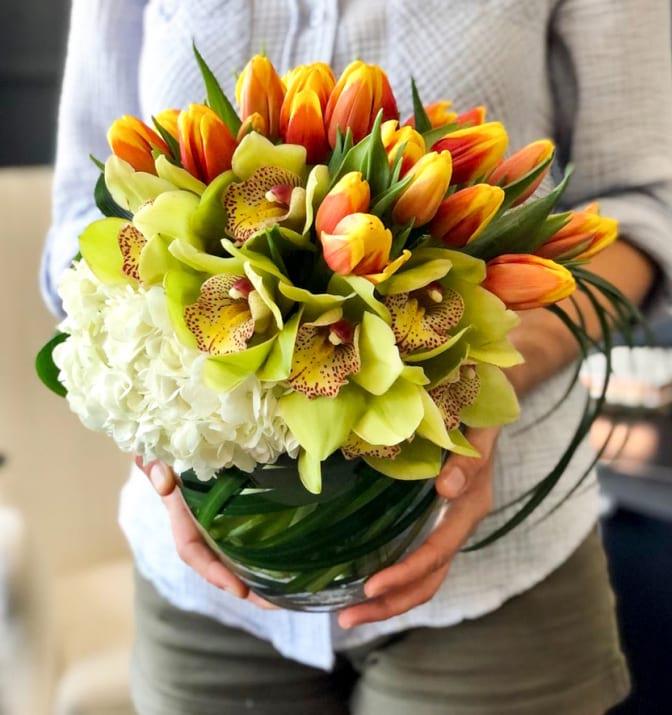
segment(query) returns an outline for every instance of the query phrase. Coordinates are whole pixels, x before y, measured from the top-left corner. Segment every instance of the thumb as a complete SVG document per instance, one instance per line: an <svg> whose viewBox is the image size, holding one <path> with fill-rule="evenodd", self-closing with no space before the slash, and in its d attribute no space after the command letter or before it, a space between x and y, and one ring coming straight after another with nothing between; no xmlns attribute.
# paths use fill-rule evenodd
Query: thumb
<svg viewBox="0 0 672 715"><path fill-rule="evenodd" d="M455 499L465 492L469 485L471 478L491 461L500 428L469 429L465 435L471 443L479 452L479 456L475 457L453 454L449 456L435 481L435 487L440 496L448 500Z"/></svg>
<svg viewBox="0 0 672 715"><path fill-rule="evenodd" d="M140 457L136 457L136 465L139 466L149 479L156 492L162 497L167 496L173 492L177 483L174 472L168 465L161 461L157 460L144 464Z"/></svg>

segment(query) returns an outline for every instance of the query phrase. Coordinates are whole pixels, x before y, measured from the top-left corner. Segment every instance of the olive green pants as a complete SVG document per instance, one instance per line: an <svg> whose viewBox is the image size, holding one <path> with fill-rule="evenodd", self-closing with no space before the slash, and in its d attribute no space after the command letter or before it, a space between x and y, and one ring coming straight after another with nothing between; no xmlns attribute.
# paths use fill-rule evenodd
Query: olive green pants
<svg viewBox="0 0 672 715"><path fill-rule="evenodd" d="M252 713L267 715L528 715L600 715L627 695L629 685L627 671L619 646L614 616L613 600L599 537L594 531L566 563L541 584L507 602L492 614L447 628L417 628L343 654L332 674L283 658L272 646L242 631L170 606L141 576L137 580L137 632L131 676L134 702L139 715L234 715Z"/></svg>

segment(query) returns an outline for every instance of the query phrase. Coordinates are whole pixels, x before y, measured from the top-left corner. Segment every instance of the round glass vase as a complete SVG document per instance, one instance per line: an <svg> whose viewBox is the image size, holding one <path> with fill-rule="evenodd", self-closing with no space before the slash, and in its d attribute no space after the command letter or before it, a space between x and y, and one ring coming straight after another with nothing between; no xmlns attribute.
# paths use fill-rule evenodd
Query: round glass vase
<svg viewBox="0 0 672 715"><path fill-rule="evenodd" d="M199 481L192 472L182 473L180 480L181 490L203 536L227 567L260 596L283 608L305 611L332 611L364 600L363 585L368 577L396 561L422 541L433 527L443 502L436 494L433 480L401 481L384 476L360 460L348 461L336 453L323 463L323 488L319 495L310 494L300 482L296 461L286 456L273 465L265 465L248 474L235 469L224 470L208 482Z"/></svg>

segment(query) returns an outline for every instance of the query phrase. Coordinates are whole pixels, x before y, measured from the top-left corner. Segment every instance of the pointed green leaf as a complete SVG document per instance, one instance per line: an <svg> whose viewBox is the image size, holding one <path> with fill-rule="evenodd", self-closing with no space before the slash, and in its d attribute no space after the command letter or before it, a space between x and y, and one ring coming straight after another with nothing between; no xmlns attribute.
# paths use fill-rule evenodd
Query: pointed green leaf
<svg viewBox="0 0 672 715"><path fill-rule="evenodd" d="M101 173L96 183L94 191L94 197L96 205L103 215L107 217L112 217L123 218L129 220L132 218L132 214L128 211L119 206L112 196L106 185L104 173Z"/></svg>
<svg viewBox="0 0 672 715"><path fill-rule="evenodd" d="M467 244L462 251L487 261L503 253L533 253L547 238L545 226L546 219L556 205L565 189L571 175L571 167L569 167L563 179L554 190L544 197L524 204L509 211L492 221L486 229L473 241Z"/></svg>
<svg viewBox="0 0 672 715"><path fill-rule="evenodd" d="M45 386L53 392L61 397L65 397L67 393L65 386L60 382L59 377L60 370L53 361L53 352L56 346L68 339L68 334L58 332L40 349L36 357L35 368L38 376Z"/></svg>
<svg viewBox="0 0 672 715"><path fill-rule="evenodd" d="M415 127L418 132L422 134L431 130L432 128L431 122L424 108L414 79L412 77L411 82Z"/></svg>
<svg viewBox="0 0 672 715"><path fill-rule="evenodd" d="M237 135L241 125L241 121L231 103L226 96L213 73L197 49L194 42L192 47L202 75L206 89L209 105L222 120L226 125L234 137Z"/></svg>

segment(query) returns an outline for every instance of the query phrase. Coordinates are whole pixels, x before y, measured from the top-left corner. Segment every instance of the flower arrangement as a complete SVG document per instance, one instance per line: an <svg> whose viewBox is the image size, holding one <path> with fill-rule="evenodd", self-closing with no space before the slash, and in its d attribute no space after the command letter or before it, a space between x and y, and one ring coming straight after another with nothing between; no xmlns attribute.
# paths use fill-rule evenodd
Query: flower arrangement
<svg viewBox="0 0 672 715"><path fill-rule="evenodd" d="M548 305L568 323L585 351L592 341L556 304L578 288L610 298L622 323L633 315L621 295L584 269L584 262L617 237L617 225L592 206L578 212L552 213L569 177L541 199L532 197L552 165L554 148L550 140L539 140L504 158L509 138L501 122L486 122L483 107L457 115L447 101L424 106L413 84L414 115L401 125L394 94L383 69L356 60L339 77L323 62L297 67L281 78L267 57L254 56L237 78L235 110L197 50L208 102L158 113L153 128L128 115L116 120L107 134L113 154L104 162L94 196L104 216L80 235L80 253L60 281L65 316L58 334L38 356L38 371L49 386L67 397L72 409L88 428L109 434L123 450L169 463L181 477L185 497L211 543L245 564L247 577L258 586L280 575L285 593L312 592L362 577L355 565L376 548L387 545L386 558L398 557L433 502L431 484L447 452L476 455L463 428L505 425L518 417L518 402L503 370L522 360L507 336L519 320L515 311ZM540 501L536 492L496 539ZM570 455L596 408L592 405L566 454ZM556 480L562 465L540 485L539 495ZM323 490L324 477L335 473L337 486ZM303 494L289 505L281 489ZM611 327L600 309L607 337Z"/></svg>

